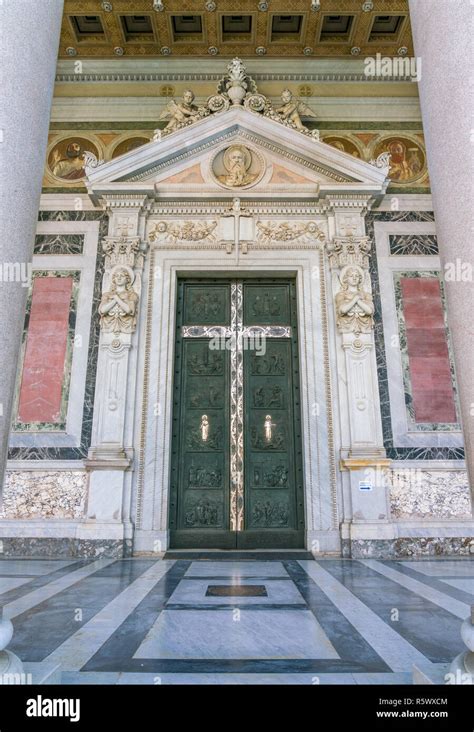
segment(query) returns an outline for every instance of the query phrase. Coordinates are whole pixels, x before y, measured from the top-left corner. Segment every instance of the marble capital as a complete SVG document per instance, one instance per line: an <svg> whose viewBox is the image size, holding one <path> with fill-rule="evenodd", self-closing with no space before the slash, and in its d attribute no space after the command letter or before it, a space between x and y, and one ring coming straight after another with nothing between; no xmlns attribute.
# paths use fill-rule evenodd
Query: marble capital
<svg viewBox="0 0 474 732"><path fill-rule="evenodd" d="M326 247L328 254L330 269L341 269L346 266L350 265L359 267L364 270L368 270L369 264L369 258L371 254L371 242L368 236L356 236L351 234L346 236L337 236L328 242Z"/></svg>

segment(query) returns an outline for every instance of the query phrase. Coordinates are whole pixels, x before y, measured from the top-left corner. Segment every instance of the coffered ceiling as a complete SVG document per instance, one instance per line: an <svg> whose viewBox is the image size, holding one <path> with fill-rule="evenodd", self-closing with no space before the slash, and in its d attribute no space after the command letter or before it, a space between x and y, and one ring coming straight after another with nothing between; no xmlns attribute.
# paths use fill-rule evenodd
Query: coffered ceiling
<svg viewBox="0 0 474 732"><path fill-rule="evenodd" d="M378 52L386 56L413 54L407 0L112 0L65 0L59 56L83 58L190 56L290 57L294 58L372 56Z"/></svg>

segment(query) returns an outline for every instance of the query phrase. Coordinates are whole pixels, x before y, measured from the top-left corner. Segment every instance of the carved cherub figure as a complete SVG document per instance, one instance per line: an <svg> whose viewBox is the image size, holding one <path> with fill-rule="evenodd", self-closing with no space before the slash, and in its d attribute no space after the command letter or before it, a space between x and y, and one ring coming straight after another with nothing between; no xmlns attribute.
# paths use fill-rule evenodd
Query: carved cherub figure
<svg viewBox="0 0 474 732"><path fill-rule="evenodd" d="M288 121L294 124L297 129L301 130L306 128L301 119L302 115L316 119L317 115L304 103L299 100L294 98L292 93L289 89L285 89L281 94L282 107L281 106L275 110L282 118L284 121Z"/></svg>
<svg viewBox="0 0 474 732"><path fill-rule="evenodd" d="M174 99L170 101L166 108L161 114L159 119L163 119L170 118L168 123L165 129L168 131L174 131L179 125L188 120L193 121L199 119L200 115L198 106L193 103L195 96L192 90L188 89L183 92L182 102L176 102Z"/></svg>
<svg viewBox="0 0 474 732"><path fill-rule="evenodd" d="M373 320L374 306L371 294L364 291L363 286L363 270L357 266L352 265L348 265L342 269L340 276L341 289L337 294L335 299L338 328L342 331L348 333L352 332L356 334L370 332L373 326Z"/></svg>

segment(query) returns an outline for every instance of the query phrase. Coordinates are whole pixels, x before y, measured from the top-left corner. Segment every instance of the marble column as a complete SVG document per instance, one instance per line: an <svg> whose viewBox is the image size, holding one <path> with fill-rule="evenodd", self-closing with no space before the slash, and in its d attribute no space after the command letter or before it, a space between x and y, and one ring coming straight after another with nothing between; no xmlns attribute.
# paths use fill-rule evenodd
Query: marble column
<svg viewBox="0 0 474 732"><path fill-rule="evenodd" d="M473 232L472 201L474 197L474 146L473 123L474 81L472 73L472 31L474 5L467 0L410 0L410 11L414 40L415 54L421 62L421 77L419 83L419 91L440 254L444 269L447 296L448 320L452 337L466 452L466 459L472 489L474 485L474 337Z"/></svg>
<svg viewBox="0 0 474 732"><path fill-rule="evenodd" d="M0 441L0 488L3 482L12 405L28 284L28 265L31 261L43 176L63 6L63 0L42 0L38 3L27 0L4 0L0 4L2 87L1 97L2 119L0 123L0 166L2 170L1 220L2 237L0 270Z"/></svg>

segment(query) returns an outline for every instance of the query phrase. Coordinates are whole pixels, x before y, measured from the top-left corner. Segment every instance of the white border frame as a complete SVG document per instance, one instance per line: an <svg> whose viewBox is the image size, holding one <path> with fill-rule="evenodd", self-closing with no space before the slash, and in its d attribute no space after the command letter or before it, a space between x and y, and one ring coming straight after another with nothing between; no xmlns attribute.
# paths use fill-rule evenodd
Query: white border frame
<svg viewBox="0 0 474 732"><path fill-rule="evenodd" d="M32 270L81 271L77 308L75 336L82 335L82 344L80 348L74 346L72 361L65 432L11 432L9 446L13 448L45 448L80 447L81 439L90 336L98 240L100 221L50 221L38 223L36 233L45 235L84 234L84 242L83 253L75 255L35 254L32 261ZM15 466L17 461L10 461L9 465ZM36 466L44 461L35 461Z"/></svg>
<svg viewBox="0 0 474 732"><path fill-rule="evenodd" d="M409 235L436 235L435 222L387 222L375 221L374 226L374 234L378 267L383 328L386 352L387 383L389 391L393 442L396 447L463 447L462 430L438 431L418 431L410 430L405 401L405 394L401 359L399 349L389 349L392 337L399 337L399 331L393 277L393 272L404 271L423 271L442 270L439 255L390 255L389 236L394 234ZM390 353L397 350L397 358L390 358Z"/></svg>
<svg viewBox="0 0 474 732"><path fill-rule="evenodd" d="M339 551L340 533L334 519L334 507L339 505L340 486L332 480L328 440L326 380L331 354L327 363L324 357L324 321L327 314L322 312L321 277L316 288L314 273L320 268L320 252L315 246L314 250L251 250L236 263L235 257L219 250L195 251L190 265L189 251L154 249L150 254L142 291L147 292L154 257L154 273L159 272L161 277L153 283L153 302L151 308L151 322L147 324L146 302L142 303L140 347L138 373L143 374L148 364L149 381L147 395L141 379L138 388L135 417L135 434L146 438L143 454L137 450L138 462L130 492L134 497L131 516L137 517L137 502L139 511L134 537L135 551L156 550L157 540L165 548L168 544L170 467L172 432L172 403L177 285L178 276L227 277L281 277L296 276L298 305L299 350L304 479L306 540L308 548L316 538L327 551ZM150 354L146 353L146 332L149 327ZM142 406L146 408L144 426L141 421ZM319 404L319 413L313 408Z"/></svg>

